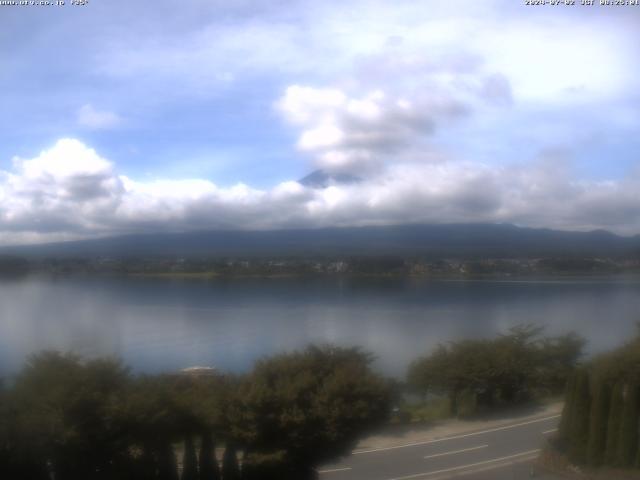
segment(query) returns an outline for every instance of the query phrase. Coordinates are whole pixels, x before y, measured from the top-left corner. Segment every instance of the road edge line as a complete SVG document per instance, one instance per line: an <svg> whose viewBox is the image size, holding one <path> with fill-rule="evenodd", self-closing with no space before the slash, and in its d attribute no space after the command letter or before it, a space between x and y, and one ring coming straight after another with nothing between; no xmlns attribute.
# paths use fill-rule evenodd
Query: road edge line
<svg viewBox="0 0 640 480"><path fill-rule="evenodd" d="M473 451L481 449L486 448L490 445L487 444L483 445L453 451L440 453L424 456L423 459L427 459L440 457L444 456L451 455Z"/></svg>
<svg viewBox="0 0 640 480"><path fill-rule="evenodd" d="M392 478L387 480L406 480L423 477L432 476L440 474L453 472L477 466L486 465L491 463L500 462L511 459L525 456L529 457L540 452L540 449L535 449L507 456L497 458L454 467L433 471ZM515 462L506 462L506 465L508 465ZM525 462L528 458L526 459L521 460ZM499 468L498 466L494 466L494 468Z"/></svg>
<svg viewBox="0 0 640 480"><path fill-rule="evenodd" d="M535 419L525 422L497 427L481 431L474 432L429 440L407 444L398 445L365 450L353 451L350 455L359 455L364 454L410 447L415 446L425 445L463 438L474 436L515 428L545 421L561 417L561 413L553 416Z"/></svg>

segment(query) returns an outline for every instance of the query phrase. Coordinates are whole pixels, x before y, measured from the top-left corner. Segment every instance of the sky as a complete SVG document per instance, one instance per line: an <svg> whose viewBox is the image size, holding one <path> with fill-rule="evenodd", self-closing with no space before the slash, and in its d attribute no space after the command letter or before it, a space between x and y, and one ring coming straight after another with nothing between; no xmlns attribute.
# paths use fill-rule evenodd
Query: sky
<svg viewBox="0 0 640 480"><path fill-rule="evenodd" d="M66 0L64 6L0 5L0 244L34 243L134 233L227 229L268 229L424 223L490 222L570 230L606 229L624 235L640 234L640 94L637 81L640 65L640 6L527 5L509 0L352 1L234 0L146 1L90 0L83 7ZM318 168L330 175L350 174L357 182L308 186L297 181Z"/></svg>

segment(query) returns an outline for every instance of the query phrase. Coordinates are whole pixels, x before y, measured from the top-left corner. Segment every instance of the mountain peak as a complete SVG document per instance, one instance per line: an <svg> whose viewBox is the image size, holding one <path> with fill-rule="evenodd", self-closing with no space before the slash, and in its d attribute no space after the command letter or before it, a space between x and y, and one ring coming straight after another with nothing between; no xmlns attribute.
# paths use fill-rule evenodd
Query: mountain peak
<svg viewBox="0 0 640 480"><path fill-rule="evenodd" d="M318 169L299 180L298 183L311 188L325 188L334 185L359 183L362 179L354 175L346 173L332 173L319 169Z"/></svg>

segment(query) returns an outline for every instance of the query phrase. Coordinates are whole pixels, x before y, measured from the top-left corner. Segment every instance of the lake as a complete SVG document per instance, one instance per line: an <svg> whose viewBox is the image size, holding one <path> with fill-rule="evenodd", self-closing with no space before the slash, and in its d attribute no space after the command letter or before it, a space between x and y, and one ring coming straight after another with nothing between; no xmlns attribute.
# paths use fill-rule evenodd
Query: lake
<svg viewBox="0 0 640 480"><path fill-rule="evenodd" d="M640 279L636 277L526 279L522 280L440 281L410 278L349 278L333 277L311 278L183 280L173 279L98 277L85 276L52 278L35 276L16 280L0 280L0 373L6 374L17 370L28 354L44 349L72 350L86 356L118 355L137 372L155 372L197 365L208 365L235 372L246 371L256 359L269 354L302 347L311 342L361 346L377 355L376 366L386 374L401 376L409 363L441 342L468 337L492 336L514 325L528 323L546 325L548 334L559 334L574 330L586 337L590 353L617 346L635 332L635 322L640 320Z"/></svg>

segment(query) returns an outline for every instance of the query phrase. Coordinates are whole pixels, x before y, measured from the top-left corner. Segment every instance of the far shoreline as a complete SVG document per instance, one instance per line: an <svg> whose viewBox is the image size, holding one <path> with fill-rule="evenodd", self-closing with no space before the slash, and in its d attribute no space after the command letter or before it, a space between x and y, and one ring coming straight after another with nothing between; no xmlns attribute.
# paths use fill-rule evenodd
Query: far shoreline
<svg viewBox="0 0 640 480"><path fill-rule="evenodd" d="M561 283L576 281L588 283L590 281L618 283L635 283L640 282L640 272L591 273L567 272L536 273L515 275L495 274L472 275L458 274L431 274L383 273L378 274L366 273L236 273L202 272L106 272L84 271L53 272L47 271L32 271L13 275L0 275L0 281L17 280L32 278L91 278L134 279L183 280L205 281L214 280L244 280L314 279L393 280L419 280L439 282L461 282L524 283Z"/></svg>

